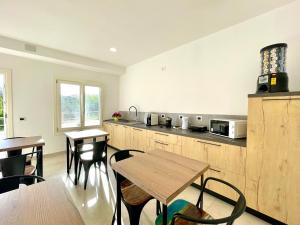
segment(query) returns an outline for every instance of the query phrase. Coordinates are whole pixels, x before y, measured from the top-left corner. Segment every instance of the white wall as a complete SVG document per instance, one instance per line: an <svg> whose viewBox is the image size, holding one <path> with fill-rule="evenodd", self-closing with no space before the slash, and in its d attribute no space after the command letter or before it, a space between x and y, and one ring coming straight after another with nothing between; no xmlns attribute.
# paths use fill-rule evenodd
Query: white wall
<svg viewBox="0 0 300 225"><path fill-rule="evenodd" d="M112 112L118 110L119 86L119 76L103 74L49 63L12 56L0 54L0 68L4 68L11 69L12 73L13 118L14 136L21 136L42 135L46 143L45 152L50 153L65 150L65 139L63 134L58 135L54 133L55 96L55 80L57 76L66 79L74 80L95 82L101 85L102 89L103 111L103 119L110 118ZM26 117L26 121L19 121L19 117Z"/></svg>
<svg viewBox="0 0 300 225"><path fill-rule="evenodd" d="M256 92L256 79L260 73L260 49L267 45L280 42L288 42L287 69L290 80L290 90L300 90L300 29L299 25L300 17L300 0L291 4L208 36L141 62L128 68L126 74L120 77L120 110L127 110L129 105L137 105L140 111L150 111L196 113L223 114L247 114L247 94Z"/></svg>

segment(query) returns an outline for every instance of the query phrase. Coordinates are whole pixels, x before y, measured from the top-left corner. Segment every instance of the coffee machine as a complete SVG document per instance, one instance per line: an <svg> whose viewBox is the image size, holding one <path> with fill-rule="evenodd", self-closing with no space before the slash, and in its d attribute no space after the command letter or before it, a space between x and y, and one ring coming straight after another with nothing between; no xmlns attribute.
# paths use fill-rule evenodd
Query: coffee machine
<svg viewBox="0 0 300 225"><path fill-rule="evenodd" d="M273 93L274 92L289 92L288 85L288 77L286 71L286 59L287 43L280 43L271 45L265 47L260 50L261 58L261 74L258 78L257 83L257 93L269 92Z"/></svg>

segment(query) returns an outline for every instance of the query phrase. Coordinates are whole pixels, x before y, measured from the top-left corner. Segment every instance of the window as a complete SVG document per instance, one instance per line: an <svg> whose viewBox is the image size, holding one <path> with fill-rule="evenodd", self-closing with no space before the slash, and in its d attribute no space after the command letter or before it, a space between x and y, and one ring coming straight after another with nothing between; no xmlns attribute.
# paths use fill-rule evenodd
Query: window
<svg viewBox="0 0 300 225"><path fill-rule="evenodd" d="M101 90L99 86L79 83L73 82L61 81L57 81L57 98L58 102L57 107L57 115L58 130L84 129L83 128L99 126L101 119Z"/></svg>

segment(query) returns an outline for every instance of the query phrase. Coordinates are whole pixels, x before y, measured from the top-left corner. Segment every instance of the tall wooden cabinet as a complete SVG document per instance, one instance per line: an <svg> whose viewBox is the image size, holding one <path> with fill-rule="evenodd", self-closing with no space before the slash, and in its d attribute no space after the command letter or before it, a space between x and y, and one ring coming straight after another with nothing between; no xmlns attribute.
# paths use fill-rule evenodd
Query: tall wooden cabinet
<svg viewBox="0 0 300 225"><path fill-rule="evenodd" d="M292 225L296 225L300 224L300 96L291 96L258 97L250 97L248 107L248 124L246 172L246 186L245 193L249 206L282 222Z"/></svg>

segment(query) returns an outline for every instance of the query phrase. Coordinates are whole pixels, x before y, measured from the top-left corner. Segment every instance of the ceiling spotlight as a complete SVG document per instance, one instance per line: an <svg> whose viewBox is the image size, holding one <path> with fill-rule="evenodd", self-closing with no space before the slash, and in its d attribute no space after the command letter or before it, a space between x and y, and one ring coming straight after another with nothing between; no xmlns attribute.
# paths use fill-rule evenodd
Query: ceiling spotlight
<svg viewBox="0 0 300 225"><path fill-rule="evenodd" d="M118 51L117 50L115 47L111 47L109 50L114 53Z"/></svg>

